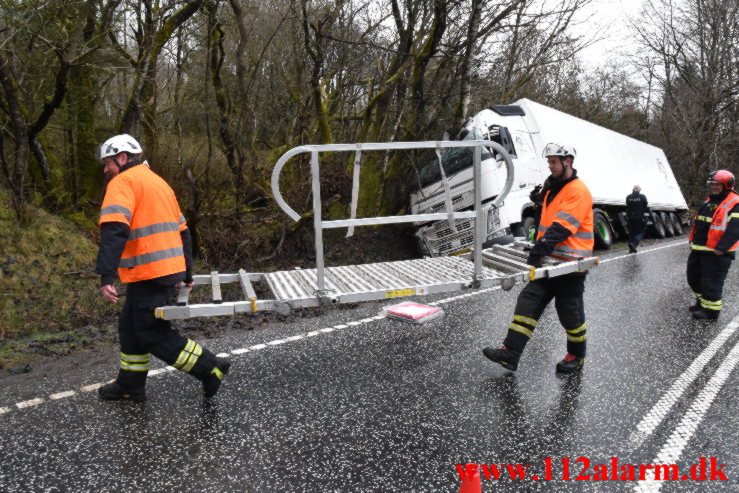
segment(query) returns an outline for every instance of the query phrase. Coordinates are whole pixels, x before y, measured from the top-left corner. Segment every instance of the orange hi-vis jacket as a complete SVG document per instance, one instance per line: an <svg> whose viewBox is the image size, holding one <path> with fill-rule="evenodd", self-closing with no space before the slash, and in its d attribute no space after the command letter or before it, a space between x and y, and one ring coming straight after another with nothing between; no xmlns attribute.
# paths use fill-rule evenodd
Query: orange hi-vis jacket
<svg viewBox="0 0 739 493"><path fill-rule="evenodd" d="M707 251L714 251L716 247L726 231L730 217L730 213L739 201L739 195L731 190L715 210L712 218L707 218L703 216L699 215L693 225L689 239L692 250ZM696 225L699 220L708 221L711 223L706 243L704 246L693 242L696 231ZM735 242L727 251L736 251L739 244L739 242ZM707 198L705 202L709 202L711 198ZM736 216L736 213L731 215Z"/></svg>
<svg viewBox="0 0 739 493"><path fill-rule="evenodd" d="M548 197L551 191L547 192L544 199L537 239L543 237L547 230L555 222L559 223L572 233L566 240L556 244L552 255L562 253L569 256L584 257L591 257L594 245L592 198L590 191L580 178L567 182L549 204Z"/></svg>
<svg viewBox="0 0 739 493"><path fill-rule="evenodd" d="M178 205L174 192L166 182L145 165L137 165L123 171L109 182L101 210L99 223L112 222L126 223L131 229L120 261L118 271L121 281L127 283L152 279L186 271L186 266L181 232L188 228Z"/></svg>

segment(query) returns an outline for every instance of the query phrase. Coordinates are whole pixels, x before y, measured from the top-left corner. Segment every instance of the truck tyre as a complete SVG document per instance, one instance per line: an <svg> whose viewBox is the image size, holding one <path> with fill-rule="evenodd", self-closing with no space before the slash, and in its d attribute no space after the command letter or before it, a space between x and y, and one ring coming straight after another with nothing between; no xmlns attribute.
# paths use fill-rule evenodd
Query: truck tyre
<svg viewBox="0 0 739 493"><path fill-rule="evenodd" d="M536 232L533 228L535 223L534 218L529 216L523 219L522 225L523 235L526 240L533 243L536 239Z"/></svg>
<svg viewBox="0 0 739 493"><path fill-rule="evenodd" d="M652 223L649 231L652 237L659 239L665 239L666 235L665 227L660 218L659 213L655 212L651 212L650 216Z"/></svg>
<svg viewBox="0 0 739 493"><path fill-rule="evenodd" d="M683 235L683 229L678 216L673 212L670 212L668 216L669 216L670 221L672 222L673 228L674 231L676 236L680 236Z"/></svg>
<svg viewBox="0 0 739 493"><path fill-rule="evenodd" d="M672 222L668 216L667 212L660 212L659 214L663 224L664 224L667 237L671 237L675 236L674 228Z"/></svg>
<svg viewBox="0 0 739 493"><path fill-rule="evenodd" d="M606 250L610 249L614 241L614 232L610 222L604 212L598 209L594 209L593 223L594 229L595 248Z"/></svg>

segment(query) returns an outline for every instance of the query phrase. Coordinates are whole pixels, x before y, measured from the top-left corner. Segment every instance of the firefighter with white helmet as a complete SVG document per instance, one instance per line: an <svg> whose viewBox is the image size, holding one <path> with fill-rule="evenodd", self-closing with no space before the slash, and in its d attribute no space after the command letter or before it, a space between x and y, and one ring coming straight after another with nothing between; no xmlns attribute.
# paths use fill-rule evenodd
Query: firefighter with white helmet
<svg viewBox="0 0 739 493"><path fill-rule="evenodd" d="M174 286L183 282L192 288L193 282L191 272L192 258L190 233L172 188L141 160L142 149L136 139L126 134L112 136L100 146L97 155L109 180L99 218L101 237L95 271L101 275L101 293L106 300L115 303L120 299L114 283L117 276L127 285L125 301L119 316L120 364L116 380L97 389L102 399L141 401L146 399L145 386L152 354L168 364L201 380L205 397L212 397L218 390L231 364L225 359L219 358L193 340L185 338L172 329L170 322L158 317L155 308L170 304Z"/></svg>
<svg viewBox="0 0 739 493"><path fill-rule="evenodd" d="M551 174L547 179L542 190L542 211L537 233L537 239L530 251L527 264L541 268L544 256L591 257L594 244L592 198L590 192L573 167L576 151L570 146L551 143L544 148L544 156L547 160ZM565 328L567 340L567 356L556 365L557 373L570 373L578 371L583 367L586 347L586 326L583 295L586 272L578 272L553 278L539 279L529 282L519 294L512 321L508 328L507 335L501 348L485 347L482 353L489 359L512 371L516 370L521 355L548 304L553 298L560 322Z"/></svg>
<svg viewBox="0 0 739 493"><path fill-rule="evenodd" d="M694 221L689 239L691 250L687 265L687 280L696 298L696 303L689 308L694 318L713 320L717 319L723 307L722 295L724 282L739 243L739 195L733 189L735 185L735 176L727 170L718 170L710 173L707 182L710 187L710 195L701 206Z"/></svg>

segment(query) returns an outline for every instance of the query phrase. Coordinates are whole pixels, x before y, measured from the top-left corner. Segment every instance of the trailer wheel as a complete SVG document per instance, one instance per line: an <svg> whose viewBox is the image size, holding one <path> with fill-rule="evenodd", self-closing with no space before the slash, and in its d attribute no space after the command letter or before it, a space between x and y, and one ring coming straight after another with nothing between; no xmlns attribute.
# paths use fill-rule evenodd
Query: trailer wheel
<svg viewBox="0 0 739 493"><path fill-rule="evenodd" d="M595 248L607 250L611 248L614 240L614 232L610 222L604 212L596 208L594 211L593 221L595 241Z"/></svg>
<svg viewBox="0 0 739 493"><path fill-rule="evenodd" d="M659 214L663 224L664 224L667 237L671 237L675 236L674 228L672 222L668 216L667 212L660 212Z"/></svg>
<svg viewBox="0 0 739 493"><path fill-rule="evenodd" d="M526 240L532 243L534 243L536 239L536 231L534 228L534 222L535 224L534 218L529 216L529 217L524 218L522 225L523 234Z"/></svg>
<svg viewBox="0 0 739 493"><path fill-rule="evenodd" d="M652 221L652 225L650 228L650 232L653 237L659 239L665 239L666 235L665 227L660 217L659 213L655 212L651 212L650 215Z"/></svg>
<svg viewBox="0 0 739 493"><path fill-rule="evenodd" d="M683 229L678 216L673 212L672 212L668 214L669 218L672 223L674 231L676 236L680 236L684 234Z"/></svg>

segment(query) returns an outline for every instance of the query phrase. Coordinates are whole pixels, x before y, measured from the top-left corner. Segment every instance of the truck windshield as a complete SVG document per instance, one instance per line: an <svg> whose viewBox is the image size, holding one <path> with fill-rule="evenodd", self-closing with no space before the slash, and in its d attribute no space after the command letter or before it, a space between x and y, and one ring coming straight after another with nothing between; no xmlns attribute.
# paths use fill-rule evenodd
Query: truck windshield
<svg viewBox="0 0 739 493"><path fill-rule="evenodd" d="M473 148L449 148L446 153L442 154L442 160L447 178L463 170L471 167L473 163ZM436 158L424 166L419 174L420 187L425 187L434 183L441 179L441 174L438 162ZM484 140L479 128L474 128L471 130L465 129L461 132L459 140ZM491 154L489 150L483 147L481 157L482 161L490 158Z"/></svg>

